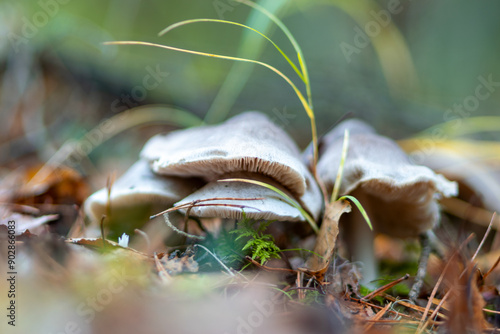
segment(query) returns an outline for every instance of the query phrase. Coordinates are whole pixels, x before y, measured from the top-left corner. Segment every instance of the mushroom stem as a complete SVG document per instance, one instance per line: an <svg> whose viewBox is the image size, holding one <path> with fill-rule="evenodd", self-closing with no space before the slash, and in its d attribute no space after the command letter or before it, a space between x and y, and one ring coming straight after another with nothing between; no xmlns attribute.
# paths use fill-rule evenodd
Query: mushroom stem
<svg viewBox="0 0 500 334"><path fill-rule="evenodd" d="M422 233L419 238L421 246L421 252L418 265L417 273L412 287L409 294L409 299L414 302L415 302L419 295L424 282L424 279L427 272L427 265L431 250L431 242L428 233Z"/></svg>
<svg viewBox="0 0 500 334"><path fill-rule="evenodd" d="M371 281L375 280L378 276L378 264L374 252L374 232L369 227L360 211L361 210L354 209L348 216L348 223L346 227L348 247L353 262L358 261L363 262L363 276L362 283L374 289L375 285ZM360 202L364 203L365 209L370 209L366 207L370 201L363 200L364 195L360 193L355 195Z"/></svg>

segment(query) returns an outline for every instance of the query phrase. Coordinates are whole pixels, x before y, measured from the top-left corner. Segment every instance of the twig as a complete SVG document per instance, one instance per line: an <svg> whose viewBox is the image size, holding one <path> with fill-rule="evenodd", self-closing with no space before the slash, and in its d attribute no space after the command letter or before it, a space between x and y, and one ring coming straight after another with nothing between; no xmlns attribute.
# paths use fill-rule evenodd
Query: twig
<svg viewBox="0 0 500 334"><path fill-rule="evenodd" d="M103 242L103 249L107 248L106 247L106 243L104 231L104 220L106 219L106 215L104 215L101 217L100 226L101 238Z"/></svg>
<svg viewBox="0 0 500 334"><path fill-rule="evenodd" d="M400 278L381 287L375 290L369 294L360 299L364 301L365 301L369 300L378 295L382 293L396 285L409 278L410 276L411 275L407 274L406 275Z"/></svg>
<svg viewBox="0 0 500 334"><path fill-rule="evenodd" d="M418 297L424 282L424 279L427 272L427 266L431 251L431 244L428 235L425 233L420 236L421 252L416 275L414 282L409 294L409 299L414 302Z"/></svg>
<svg viewBox="0 0 500 334"><path fill-rule="evenodd" d="M151 245L151 244L150 240L147 234L143 231L139 229L134 229L134 233L135 233L141 236L146 242L146 247L148 253Z"/></svg>
<svg viewBox="0 0 500 334"><path fill-rule="evenodd" d="M432 300L433 300L442 281L454 257L458 255L459 251L466 245L471 241L474 236L473 232L459 247L452 255L446 264L429 298L425 311L422 316L419 327L416 333L418 334L422 333L422 332L427 325L426 318L432 304ZM437 312L438 308L436 308L429 319L433 318ZM444 303L442 300L440 304Z"/></svg>
<svg viewBox="0 0 500 334"><path fill-rule="evenodd" d="M218 257L207 248L204 246L200 244L195 244L194 247L200 247L203 249L213 257L224 269L228 272L230 276L235 277L235 275L231 270L231 269L226 266Z"/></svg>
<svg viewBox="0 0 500 334"><path fill-rule="evenodd" d="M492 228L493 223L495 220L496 216L496 212L494 212L492 216L491 220L485 233L476 251L471 259L471 262L473 262L477 256L484 243L490 232Z"/></svg>
<svg viewBox="0 0 500 334"><path fill-rule="evenodd" d="M208 204L199 204L197 203L202 202L220 200L262 200L265 198L240 198L225 197L217 198L201 199L197 200L187 203L179 205L163 211L154 215L150 216L150 220L161 215L174 211L181 209L202 206L224 206L231 207L246 208L250 208L258 211L262 211L258 209L253 207L243 205L229 204L220 203Z"/></svg>
<svg viewBox="0 0 500 334"><path fill-rule="evenodd" d="M244 257L253 264L266 271L272 272L273 271L287 272L292 273L296 273L297 271L292 269L282 268L275 268L269 267L265 265L262 265L258 262L253 259L249 256Z"/></svg>
<svg viewBox="0 0 500 334"><path fill-rule="evenodd" d="M380 320L387 312L392 305L392 302L389 302L385 307L372 318L367 320L371 321L365 326L364 331L366 333L368 333L375 323L380 322Z"/></svg>
<svg viewBox="0 0 500 334"><path fill-rule="evenodd" d="M178 228L173 225L170 221L168 217L168 213L166 213L162 216L164 216L164 220L167 225L168 226L173 230L179 234L183 235L183 236L191 238L200 240L204 240L206 238L202 236L193 235L178 229Z"/></svg>
<svg viewBox="0 0 500 334"><path fill-rule="evenodd" d="M489 276L498 265L500 262L500 256L499 256L492 267L491 267L485 275L483 275L482 280L485 281L486 277Z"/></svg>

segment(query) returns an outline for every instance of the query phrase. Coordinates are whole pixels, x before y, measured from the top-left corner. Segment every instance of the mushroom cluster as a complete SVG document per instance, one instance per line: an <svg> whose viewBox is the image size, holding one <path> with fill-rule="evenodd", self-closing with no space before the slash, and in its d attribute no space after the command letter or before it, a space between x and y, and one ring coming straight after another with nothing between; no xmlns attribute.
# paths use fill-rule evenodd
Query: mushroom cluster
<svg viewBox="0 0 500 334"><path fill-rule="evenodd" d="M87 215L97 222L105 214L127 218L139 215L140 220L146 220L153 214L174 207L187 215L203 218L219 218L240 219L244 216L258 220L305 221L304 210L315 222L319 221L325 200L315 179L307 167L294 141L265 115L257 112L247 112L234 117L219 125L202 126L155 136L147 142L140 155L140 160L125 173L110 190L102 189L90 197L85 204ZM340 191L341 195L351 195L357 198L367 212L376 231L397 237L416 237L432 228L441 219L437 198L457 195L457 185L436 174L427 167L414 165L394 141L376 134L373 128L358 120L352 119L342 122L321 139L319 153L320 158L316 167L317 177L331 194L341 162L345 129L350 131L350 139ZM344 225L352 258L365 262L365 278L375 278L376 272L373 251L373 236L357 209L344 217L349 221ZM277 192L260 184L272 186ZM232 182L219 182L226 179L233 179ZM297 202L291 206L289 198ZM250 180L254 183L244 182L240 179Z"/></svg>
<svg viewBox="0 0 500 334"><path fill-rule="evenodd" d="M270 121L268 117L258 112L247 112L234 117L219 125L197 127L155 136L147 142L140 155L140 160L115 183L109 196L106 189L101 189L88 199L85 206L86 214L96 221L105 213L109 201L111 203L112 215L116 212L134 210L137 206L149 203L148 207L140 213L143 219L168 208L190 203L205 203L189 207L189 214L198 217L214 217L240 219L244 214L249 218L267 220L292 221L304 221L304 217L298 209L292 206L274 191L260 185L243 182L217 182L222 179L232 178L247 179L266 183L278 189L293 199L317 221L322 207L322 195L316 182L307 168L302 162L300 152L293 140L280 128Z"/></svg>

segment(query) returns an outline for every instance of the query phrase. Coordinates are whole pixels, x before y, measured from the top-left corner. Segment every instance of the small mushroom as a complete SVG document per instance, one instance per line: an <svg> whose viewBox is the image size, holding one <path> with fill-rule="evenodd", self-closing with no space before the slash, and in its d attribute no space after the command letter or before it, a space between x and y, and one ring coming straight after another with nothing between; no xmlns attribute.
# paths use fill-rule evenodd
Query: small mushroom
<svg viewBox="0 0 500 334"><path fill-rule="evenodd" d="M364 208L372 221L375 231L402 238L419 236L434 227L441 218L437 201L438 197L449 197L457 194L457 184L447 180L441 175L437 175L427 167L414 165L394 141L376 134L372 127L355 119L342 122L322 139L322 151L317 167L318 176L331 193L341 161L344 129L349 129L350 138L347 156L345 162L340 194L350 194L357 198ZM365 265L365 280L375 279L376 269L373 254L373 234L369 230L358 210L354 210L350 215L346 215L348 233L348 242L353 259L363 261Z"/></svg>
<svg viewBox="0 0 500 334"><path fill-rule="evenodd" d="M168 177L156 175L150 170L148 162L144 160L140 160L133 165L112 185L109 199L111 215L108 219L123 225L123 231L130 233L130 229L125 226L131 224L138 225L138 222L147 222L152 214L168 208L178 201L192 192L203 184L199 179L188 179L176 177ZM104 188L96 192L87 199L84 205L86 215L94 222L99 222L102 216L107 214L108 196L108 189Z"/></svg>
<svg viewBox="0 0 500 334"><path fill-rule="evenodd" d="M209 183L192 194L175 204L175 206L180 206L192 203L198 203L211 204L207 206L194 206L188 210L191 215L202 218L216 217L234 219L243 219L243 211L246 217L258 220L299 221L305 221L299 210L289 204L278 194L272 190L259 185L236 181L232 182L219 182L215 181ZM246 174L234 174L225 176L222 178L243 178L263 182L273 186L284 192L291 197L291 194L280 186L277 182L270 178L261 175L248 173ZM181 212L186 213L187 209L182 209ZM215 198L222 198L217 200L211 200Z"/></svg>
<svg viewBox="0 0 500 334"><path fill-rule="evenodd" d="M322 197L319 188L311 174L301 160L300 151L291 138L280 128L270 121L268 117L258 112L247 112L234 117L219 125L207 126L172 132L166 135L159 135L152 138L145 146L140 157L149 161L154 172L162 175L190 177L200 177L210 182L221 179L224 175L243 172L270 178L287 191L301 204L306 208L314 219L318 219L322 204ZM243 185L235 186L210 184L205 187L225 197L221 189L227 189L239 193L243 191ZM252 197L260 191L247 183L246 188L252 189ZM265 195L270 193L261 186L260 192ZM206 209L204 214L211 211Z"/></svg>
<svg viewBox="0 0 500 334"><path fill-rule="evenodd" d="M482 152L488 144L483 142L467 142L459 141L441 142L436 142L435 148L430 152L423 153L419 151L420 143L418 139L404 141L402 144L406 151L410 151L410 157L412 156L422 164L445 175L449 179L459 182L460 192L458 203L462 204L462 201L471 202L475 207L484 208L493 212L500 212L500 166L495 165L489 154L486 158ZM491 214L483 215L476 215L472 214L468 217L463 217L479 224L488 226L491 219ZM458 200L456 199L447 199L442 204L445 210L454 209L448 205L456 206L449 202ZM464 210L471 213L470 208ZM492 147L491 152L495 149L498 147ZM462 205L458 206L462 208L466 207Z"/></svg>
<svg viewBox="0 0 500 334"><path fill-rule="evenodd" d="M348 120L343 122L323 139L324 151L318 163L317 169L319 177L330 191L333 187L341 158L344 130L349 129L350 139L347 157L344 166L344 171L340 193L356 195L373 221L375 230L396 237L415 237L433 227L439 220L439 209L436 199L441 196L446 197L454 196L458 193L456 183L448 181L441 175L435 174L429 167L415 165L411 163L408 157L396 143L390 139L376 134L370 126L358 120Z"/></svg>

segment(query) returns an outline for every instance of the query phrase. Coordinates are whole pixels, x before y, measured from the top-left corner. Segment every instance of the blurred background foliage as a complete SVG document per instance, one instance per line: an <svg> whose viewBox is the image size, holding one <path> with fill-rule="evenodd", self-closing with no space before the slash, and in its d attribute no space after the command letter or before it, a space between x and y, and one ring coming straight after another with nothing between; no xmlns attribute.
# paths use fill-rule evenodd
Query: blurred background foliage
<svg viewBox="0 0 500 334"><path fill-rule="evenodd" d="M158 68L169 74L140 101L132 101L134 105L157 103L178 107L203 118L211 108L220 112L207 121L214 122L246 110L261 110L282 125L303 149L311 139L307 116L292 89L277 75L262 67L143 46L104 46L101 42L123 40L145 41L219 54L244 56L271 64L293 79L299 88L304 86L278 52L259 36L238 27L214 23L199 23L181 27L159 38L158 32L172 23L191 18L215 18L250 24L265 32L286 52L293 55L293 48L283 33L260 14L241 4L229 0L151 1L129 0L50 0L32 1L0 0L0 12L1 136L0 151L3 163L9 163L34 151L43 162L69 139L78 139L102 121L117 114L113 102L119 99L123 108L123 96L142 84L149 69ZM500 65L498 61L500 26L500 3L495 1L472 2L464 0L428 1L363 0L355 1L329 0L258 0L260 4L279 16L301 45L308 66L319 133L325 133L336 121L349 112L372 123L381 133L397 138L405 138L445 120L446 111L475 93L479 76L500 82ZM90 158L96 163L111 158L134 160L148 136L166 128L156 124L126 131L95 149ZM487 99L481 101L471 116L498 115L500 90L495 89ZM369 44L359 47L359 31L368 24L381 27ZM386 27L375 17L396 5L398 12L391 15ZM346 44L358 50L346 57Z"/></svg>

